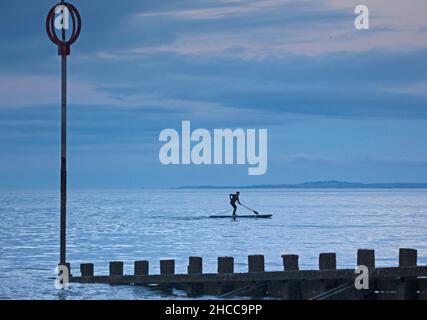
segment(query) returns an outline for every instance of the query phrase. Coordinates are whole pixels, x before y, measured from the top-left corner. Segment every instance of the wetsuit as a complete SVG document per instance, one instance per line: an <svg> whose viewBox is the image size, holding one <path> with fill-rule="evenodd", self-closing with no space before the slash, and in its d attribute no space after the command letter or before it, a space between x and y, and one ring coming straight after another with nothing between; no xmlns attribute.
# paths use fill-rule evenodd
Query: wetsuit
<svg viewBox="0 0 427 320"><path fill-rule="evenodd" d="M237 215L236 214L237 209L236 202L240 204L239 197L237 194L231 194L229 195L230 199L230 203L234 210L233 211L233 215Z"/></svg>

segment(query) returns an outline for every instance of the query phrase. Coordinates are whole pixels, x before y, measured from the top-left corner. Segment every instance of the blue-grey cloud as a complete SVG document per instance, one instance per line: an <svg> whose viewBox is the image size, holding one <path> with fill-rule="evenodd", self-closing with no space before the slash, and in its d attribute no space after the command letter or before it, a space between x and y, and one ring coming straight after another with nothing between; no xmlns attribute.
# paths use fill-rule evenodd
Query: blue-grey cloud
<svg viewBox="0 0 427 320"><path fill-rule="evenodd" d="M399 6L390 7L384 0L366 1L372 8L371 31L359 32L354 30L353 1L282 1L278 0L258 1L193 0L165 1L106 0L102 1L76 1L84 20L83 31L69 58L69 123L70 181L75 186L150 186L216 183L226 184L239 176L240 184L298 182L302 180L334 179L341 180L427 180L424 161L427 157L424 150L427 95L423 92L427 81L427 41L425 35L425 20L420 14L427 5L423 1L412 0L406 11L399 13ZM38 1L0 2L0 38L3 42L0 59L0 187L23 186L56 186L58 181L59 127L59 59L54 45L48 40L44 30L45 15L54 1ZM254 182L246 176L246 171L232 168L197 168L163 167L157 162L160 130L170 127L178 129L182 120L191 120L194 128L252 127L269 129L269 142L272 162L267 175ZM282 154L295 155L290 159L280 160Z"/></svg>

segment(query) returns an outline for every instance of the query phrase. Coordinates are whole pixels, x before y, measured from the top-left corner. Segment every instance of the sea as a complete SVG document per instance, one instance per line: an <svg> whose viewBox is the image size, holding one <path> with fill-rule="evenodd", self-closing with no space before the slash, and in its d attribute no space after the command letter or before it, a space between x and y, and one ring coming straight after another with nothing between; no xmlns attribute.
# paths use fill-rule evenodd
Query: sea
<svg viewBox="0 0 427 320"><path fill-rule="evenodd" d="M413 248L418 250L418 265L427 265L427 189L299 189L241 190L241 202L262 214L272 214L272 219L210 219L209 215L232 213L228 198L231 189L173 190L70 191L68 196L67 237L67 259L74 275L79 275L79 264L88 262L95 263L95 275L107 275L109 261L124 261L126 274L132 274L134 260L148 260L150 274L158 274L160 259L176 259L176 273L186 273L189 256L203 256L204 272L216 272L218 256L234 256L236 272L247 272L247 255L264 254L267 271L283 271L282 254L299 254L300 269L317 269L319 252L337 252L337 268L355 268L357 249L375 249L377 266L392 267L398 265L399 248ZM177 291L167 294L156 289L130 285L72 284L66 289L55 289L55 269L59 260L59 192L0 191L0 299L77 300L187 299L185 292ZM243 207L239 207L237 214L254 214Z"/></svg>

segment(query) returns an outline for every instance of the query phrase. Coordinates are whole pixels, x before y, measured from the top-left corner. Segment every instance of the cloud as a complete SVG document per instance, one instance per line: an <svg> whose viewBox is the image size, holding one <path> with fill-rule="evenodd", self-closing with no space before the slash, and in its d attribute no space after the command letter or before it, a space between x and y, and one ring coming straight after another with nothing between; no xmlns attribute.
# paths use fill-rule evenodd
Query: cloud
<svg viewBox="0 0 427 320"><path fill-rule="evenodd" d="M411 0L406 2L399 0L366 0L362 3L368 6L371 17L372 27L376 28L380 27L393 29L408 30L414 31L423 26L426 26L425 14L427 7L427 3L423 0ZM348 11L353 10L356 6L361 4L361 0L348 0L344 1L340 0L326 0L326 4L330 9L344 10Z"/></svg>
<svg viewBox="0 0 427 320"><path fill-rule="evenodd" d="M359 3L355 1L344 1L326 0L324 1L249 1L233 3L222 2L221 5L212 5L212 7L179 9L164 11L143 12L136 16L141 20L154 18L171 19L168 21L160 20L176 31L170 42L157 45L135 46L119 53L125 58L134 55L152 53L173 53L182 55L205 56L227 56L245 59L263 59L269 57L282 57L289 54L316 55L337 52L367 52L374 49L405 51L427 47L426 33L422 31L426 25L423 13L427 8L425 1L414 0L410 5L394 0L392 2L376 0L366 1L371 13L371 29L367 31L359 31L354 28L354 9ZM117 58L118 54L104 52L104 56Z"/></svg>
<svg viewBox="0 0 427 320"><path fill-rule="evenodd" d="M382 88L386 92L390 92L395 93L412 95L425 96L427 95L427 82L415 82L407 85L397 86L393 86Z"/></svg>
<svg viewBox="0 0 427 320"><path fill-rule="evenodd" d="M424 58L426 51L421 50L404 53L388 53L377 51L366 53L344 53L314 57L292 55L285 58L255 61L226 58L198 59L170 54L145 56L136 62L112 61L106 69L104 62L96 62L87 66L81 62L73 64L73 71L69 82L70 104L74 105L113 108L135 108L147 113L179 115L202 119L210 119L213 112L217 121L227 121L227 117L242 112L248 121L251 114L257 115L256 121L262 119L268 123L284 121L287 115L306 115L312 117L406 119L427 118L426 99L424 88L427 81L427 64ZM0 76L0 108L48 105L59 105L59 76L47 76L23 75L19 76Z"/></svg>
<svg viewBox="0 0 427 320"><path fill-rule="evenodd" d="M426 32L400 31L391 32L387 30L371 31L363 34L337 27L337 28L313 30L309 32L300 29L294 30L275 28L256 30L252 32L242 31L230 33L220 33L214 32L207 34L184 34L177 36L173 43L156 46L146 46L131 48L125 50L108 52L104 51L98 53L99 57L105 59L128 60L137 59L147 54L155 54L170 53L181 55L212 57L219 57L224 56L246 60L255 59L279 58L295 54L310 56L339 52L367 52L378 49L392 51L402 51L406 52L427 46Z"/></svg>
<svg viewBox="0 0 427 320"><path fill-rule="evenodd" d="M39 76L30 74L28 75L0 75L0 108L8 107L26 107L33 104L38 105L60 103L60 80L59 76ZM79 104L85 103L94 104L111 103L113 99L106 94L96 90L96 86L88 82L71 78L68 85L70 97L69 102Z"/></svg>
<svg viewBox="0 0 427 320"><path fill-rule="evenodd" d="M172 100L194 101L194 110L198 110L198 105L208 104L222 106L221 112L226 112L226 108L248 110L260 110L272 113L275 117L279 114L294 114L314 116L348 118L381 118L385 119L402 118L411 119L426 118L427 112L425 105L427 101L420 84L426 82L427 64L424 58L426 50L403 53L388 53L380 51L372 51L368 53L343 53L316 57L292 56L280 59L271 59L259 61L231 59L192 59L188 57L177 57L173 55L162 55L162 65L156 65L157 70L154 75L147 75L151 67L152 56L146 56L140 62L141 77L132 84L120 86L110 86L102 88L114 95L132 96L145 92L156 92L156 95Z"/></svg>
<svg viewBox="0 0 427 320"><path fill-rule="evenodd" d="M154 17L165 17L188 20L211 20L229 18L234 18L238 16L256 13L258 14L263 13L267 13L276 9L285 7L293 2L289 0L264 0L262 1L249 0L245 1L219 1L220 5L216 5L212 7L204 8L199 8L179 9L171 11L143 12L138 14L137 17L141 18ZM300 2L308 2L306 1L300 0Z"/></svg>

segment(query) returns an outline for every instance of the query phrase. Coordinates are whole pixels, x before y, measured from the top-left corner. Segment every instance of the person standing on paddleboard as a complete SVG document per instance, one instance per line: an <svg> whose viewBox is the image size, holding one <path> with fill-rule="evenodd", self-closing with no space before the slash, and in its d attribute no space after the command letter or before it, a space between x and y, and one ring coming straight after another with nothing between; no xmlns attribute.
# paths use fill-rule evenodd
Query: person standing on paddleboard
<svg viewBox="0 0 427 320"><path fill-rule="evenodd" d="M229 195L230 201L230 203L234 210L233 211L233 216L237 215L236 214L237 209L236 202L239 204L241 204L239 200L239 198L240 192L236 192L236 194L231 194Z"/></svg>

